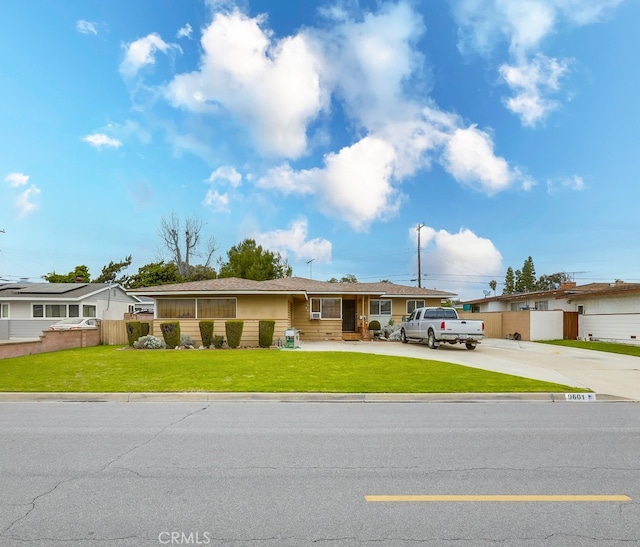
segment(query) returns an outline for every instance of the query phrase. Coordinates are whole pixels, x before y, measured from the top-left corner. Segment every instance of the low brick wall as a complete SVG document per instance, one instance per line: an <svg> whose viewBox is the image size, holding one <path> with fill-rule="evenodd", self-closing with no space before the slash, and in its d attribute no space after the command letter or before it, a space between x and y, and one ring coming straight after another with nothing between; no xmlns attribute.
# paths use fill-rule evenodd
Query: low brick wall
<svg viewBox="0 0 640 547"><path fill-rule="evenodd" d="M81 347L98 346L101 342L101 335L100 328L88 329L64 331L43 331L39 340L33 341L11 341L0 343L0 359L50 352Z"/></svg>

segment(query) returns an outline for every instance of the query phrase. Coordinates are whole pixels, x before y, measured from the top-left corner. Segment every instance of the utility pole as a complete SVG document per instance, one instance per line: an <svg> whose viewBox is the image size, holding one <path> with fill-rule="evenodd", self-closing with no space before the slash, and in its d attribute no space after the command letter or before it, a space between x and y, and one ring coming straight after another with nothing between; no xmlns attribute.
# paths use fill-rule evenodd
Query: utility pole
<svg viewBox="0 0 640 547"><path fill-rule="evenodd" d="M420 239L421 229L426 225L418 223L417 228L416 228L418 235L418 249L417 247L418 255L418 288L421 288L421 237Z"/></svg>

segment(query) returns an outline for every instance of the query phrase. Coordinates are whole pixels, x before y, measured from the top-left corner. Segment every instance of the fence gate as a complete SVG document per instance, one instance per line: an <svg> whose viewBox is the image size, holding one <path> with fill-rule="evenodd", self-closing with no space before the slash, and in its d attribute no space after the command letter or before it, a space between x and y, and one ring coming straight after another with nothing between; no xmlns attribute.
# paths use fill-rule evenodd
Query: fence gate
<svg viewBox="0 0 640 547"><path fill-rule="evenodd" d="M578 335L578 312L571 312L565 311L563 315L563 339L568 340L573 340L577 339Z"/></svg>

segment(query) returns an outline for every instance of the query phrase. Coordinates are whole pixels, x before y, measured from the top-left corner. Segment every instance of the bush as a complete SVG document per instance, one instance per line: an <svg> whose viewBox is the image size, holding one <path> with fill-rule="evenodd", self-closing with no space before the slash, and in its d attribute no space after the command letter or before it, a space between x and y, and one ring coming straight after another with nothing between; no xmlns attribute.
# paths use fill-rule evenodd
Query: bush
<svg viewBox="0 0 640 547"><path fill-rule="evenodd" d="M133 347L137 349L165 349L166 347L165 343L161 339L151 335L147 335L140 337L137 341L133 343Z"/></svg>
<svg viewBox="0 0 640 547"><path fill-rule="evenodd" d="M173 322L161 323L160 326L164 341L167 347L171 348L175 348L181 344L180 333L180 325L178 321Z"/></svg>
<svg viewBox="0 0 640 547"><path fill-rule="evenodd" d="M141 325L141 321L129 321L125 323L125 324L129 346L133 346L135 342L142 336Z"/></svg>
<svg viewBox="0 0 640 547"><path fill-rule="evenodd" d="M199 321L199 328L201 336L202 344L205 347L212 347L213 343L214 321L209 320L207 321Z"/></svg>
<svg viewBox="0 0 640 547"><path fill-rule="evenodd" d="M145 336L149 335L151 326L150 322L146 321L142 322L140 322L141 332L141 336Z"/></svg>
<svg viewBox="0 0 640 547"><path fill-rule="evenodd" d="M193 348L195 344L193 340L189 335L183 334L180 337L180 346L186 348Z"/></svg>
<svg viewBox="0 0 640 547"><path fill-rule="evenodd" d="M213 338L213 345L215 349L221 349L223 345L224 341L224 337L220 335L214 335Z"/></svg>
<svg viewBox="0 0 640 547"><path fill-rule="evenodd" d="M243 320L230 320L225 322L225 330L227 338L227 342L230 348L235 348L239 347L242 335L244 322Z"/></svg>
<svg viewBox="0 0 640 547"><path fill-rule="evenodd" d="M381 330L381 325L379 321L378 320L374 320L369 323L368 328L370 330L377 331Z"/></svg>
<svg viewBox="0 0 640 547"><path fill-rule="evenodd" d="M275 321L271 320L259 320L259 347L264 348L270 347L273 343L273 336L275 328Z"/></svg>

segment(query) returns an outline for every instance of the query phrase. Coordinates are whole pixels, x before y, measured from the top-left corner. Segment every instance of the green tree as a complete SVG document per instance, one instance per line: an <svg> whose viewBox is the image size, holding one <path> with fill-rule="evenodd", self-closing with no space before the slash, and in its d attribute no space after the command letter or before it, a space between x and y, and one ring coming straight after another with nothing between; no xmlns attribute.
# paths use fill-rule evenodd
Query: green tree
<svg viewBox="0 0 640 547"><path fill-rule="evenodd" d="M219 273L219 278L235 277L259 281L290 277L292 273L292 269L286 260L277 252L265 250L252 239L246 239L239 244L232 247L227 253L227 262L221 262Z"/></svg>
<svg viewBox="0 0 640 547"><path fill-rule="evenodd" d="M560 288L563 283L570 281L570 277L564 272L557 272L557 273L546 275L541 275L538 280L536 286L536 290L555 290Z"/></svg>
<svg viewBox="0 0 640 547"><path fill-rule="evenodd" d="M137 273L128 278L125 286L129 289L162 285L169 284L180 283L184 280L179 274L177 266L173 262L167 263L162 261L153 263L140 267Z"/></svg>
<svg viewBox="0 0 640 547"><path fill-rule="evenodd" d="M209 266L201 264L190 266L190 270L188 275L185 279L185 281L198 281L212 279L217 279L217 273L215 269Z"/></svg>
<svg viewBox="0 0 640 547"><path fill-rule="evenodd" d="M44 275L43 279L50 283L72 283L79 281L86 283L90 283L90 274L87 266L83 265L77 265L75 270L65 275L63 274L57 274L54 272Z"/></svg>
<svg viewBox="0 0 640 547"><path fill-rule="evenodd" d="M491 280L489 283L489 285L491 289L494 293L495 294L497 287L497 281L495 280Z"/></svg>
<svg viewBox="0 0 640 547"><path fill-rule="evenodd" d="M91 282L98 283L110 283L126 284L127 276L116 277L120 272L130 266L132 261L132 256L129 255L119 262L110 261L110 263L102 268L102 273Z"/></svg>
<svg viewBox="0 0 640 547"><path fill-rule="evenodd" d="M337 283L339 282L337 278L333 277L326 281L328 282L331 283Z"/></svg>
<svg viewBox="0 0 640 547"><path fill-rule="evenodd" d="M505 285L503 290L503 294L507 295L515 293L515 278L514 271L510 265L507 269L505 277Z"/></svg>
<svg viewBox="0 0 640 547"><path fill-rule="evenodd" d="M355 275L353 274L347 274L340 279L340 283L357 283L358 281Z"/></svg>

